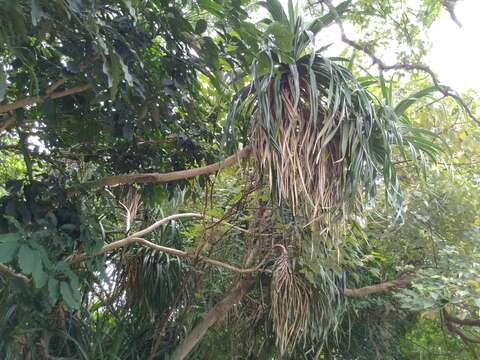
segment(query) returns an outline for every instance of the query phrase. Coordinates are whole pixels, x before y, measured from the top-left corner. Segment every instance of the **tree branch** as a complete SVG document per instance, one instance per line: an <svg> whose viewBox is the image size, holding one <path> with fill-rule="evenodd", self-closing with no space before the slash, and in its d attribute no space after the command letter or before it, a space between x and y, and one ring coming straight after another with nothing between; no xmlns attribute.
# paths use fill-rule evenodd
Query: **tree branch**
<svg viewBox="0 0 480 360"><path fill-rule="evenodd" d="M471 119L479 125L480 125L480 120L475 116L470 108L460 96L448 86L441 85L437 76L426 64L410 63L399 63L391 65L387 65L379 58L370 49L356 41L352 40L346 35L343 23L335 7L330 0L322 0L327 6L334 17L341 34L341 38L343 42L367 55L372 60L373 64L377 65L380 71L401 70L415 70L427 73L431 78L435 86L444 96L452 98L457 101Z"/></svg>
<svg viewBox="0 0 480 360"><path fill-rule="evenodd" d="M255 278L249 277L244 279L235 285L224 298L220 301L209 311L204 315L202 320L197 324L175 351L174 356L174 360L183 360L198 343L203 337L211 326L224 318L234 305L238 303L248 292L255 282Z"/></svg>
<svg viewBox="0 0 480 360"><path fill-rule="evenodd" d="M47 88L45 92L46 96L35 96L25 97L17 100L12 103L0 105L0 114L8 112L31 105L38 104L50 98L55 99L63 97L77 93L85 91L91 88L91 85L88 84L80 85L57 92L55 92L56 89L65 84L66 79L59 79ZM84 70L90 66L94 63L99 59L102 58L102 54L98 53L93 56L89 61L82 63L79 65L80 70ZM6 129L0 127L0 132Z"/></svg>
<svg viewBox="0 0 480 360"><path fill-rule="evenodd" d="M454 323L461 325L470 326L480 326L480 319L462 319L454 316L450 314L444 309L443 308L443 313L446 321Z"/></svg>
<svg viewBox="0 0 480 360"><path fill-rule="evenodd" d="M460 337L465 343L480 343L480 338L474 338L470 336L467 335L455 325L448 321L445 323L447 328L450 332L454 333Z"/></svg>
<svg viewBox="0 0 480 360"><path fill-rule="evenodd" d="M248 146L244 148L237 153L225 159L213 164L208 165L203 167L165 173L146 173L140 174L136 173L123 175L118 175L106 177L98 181L94 181L81 184L80 187L91 189L100 188L106 186L114 186L138 183L164 183L191 178L216 172L222 169L236 164L241 160L250 156L251 154L251 147ZM74 195L80 192L80 188L72 188L66 192L70 195Z"/></svg>
<svg viewBox="0 0 480 360"><path fill-rule="evenodd" d="M196 213L182 213L169 216L156 222L147 228L133 234L125 238L103 246L100 250L92 254L87 254L85 253L77 255L70 260L71 263L78 263L83 261L90 256L99 256L133 244L140 244L158 251L181 257L185 257L223 268L241 274L246 274L259 271L263 263L263 261L255 267L251 268L240 268L223 262L199 255L193 254L180 250L159 245L146 240L140 237L151 232L162 225L176 219L190 217L199 218L203 218L203 215Z"/></svg>
<svg viewBox="0 0 480 360"><path fill-rule="evenodd" d="M6 129L15 123L16 119L16 118L15 114L8 116L5 121L1 124L0 125L0 134Z"/></svg>
<svg viewBox="0 0 480 360"><path fill-rule="evenodd" d="M12 103L8 104L0 105L0 113L4 113L28 106L41 103L48 99L55 99L63 97L74 94L83 92L91 88L91 84L84 84L75 86L61 91L48 93L51 88L57 88L62 80L55 83L47 90L46 95L42 96L36 96L26 97L19 99Z"/></svg>
<svg viewBox="0 0 480 360"><path fill-rule="evenodd" d="M355 289L351 289L347 288L344 290L344 294L346 297L357 298L362 298L366 297L370 295L375 295L388 293L395 290L403 288L407 288L412 285L413 277L407 277L409 278L399 279L395 280L374 285Z"/></svg>
<svg viewBox="0 0 480 360"><path fill-rule="evenodd" d="M2 264L0 264L0 272L6 273L7 274L12 277L16 278L25 282L28 283L31 281L29 278L22 274L15 272L14 270L7 266Z"/></svg>

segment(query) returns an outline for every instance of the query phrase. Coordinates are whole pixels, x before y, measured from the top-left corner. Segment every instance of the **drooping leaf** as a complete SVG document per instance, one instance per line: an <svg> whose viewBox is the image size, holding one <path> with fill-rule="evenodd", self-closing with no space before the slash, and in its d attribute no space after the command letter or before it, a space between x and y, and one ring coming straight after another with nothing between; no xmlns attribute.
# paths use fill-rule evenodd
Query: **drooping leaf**
<svg viewBox="0 0 480 360"><path fill-rule="evenodd" d="M206 30L208 25L207 21L204 19L199 19L195 25L195 32L199 35L203 34Z"/></svg>
<svg viewBox="0 0 480 360"><path fill-rule="evenodd" d="M330 25L336 20L335 15L330 12L325 15L312 21L308 27L308 30L316 34L321 30L326 27ZM336 11L340 17L346 13L351 4L351 0L347 0L342 2L336 6Z"/></svg>
<svg viewBox="0 0 480 360"><path fill-rule="evenodd" d="M397 115L397 116L401 116L405 113L408 108L414 104L420 99L424 97L428 96L440 90L435 86L431 86L421 90L413 94L406 99L398 103L394 110Z"/></svg>
<svg viewBox="0 0 480 360"><path fill-rule="evenodd" d="M73 290L69 282L63 281L60 284L60 292L66 304L72 309L77 309L80 307L80 303L77 296L75 295Z"/></svg>
<svg viewBox="0 0 480 360"><path fill-rule="evenodd" d="M43 11L39 3L39 0L32 0L31 11L31 17L33 26L37 26L38 25L42 18L48 18L47 14Z"/></svg>
<svg viewBox="0 0 480 360"><path fill-rule="evenodd" d="M18 255L18 259L19 265L23 273L27 274L31 274L35 266L35 253L30 247L26 245L22 245L19 250Z"/></svg>
<svg viewBox="0 0 480 360"><path fill-rule="evenodd" d="M0 71L0 102L4 100L6 94L7 88L7 77L5 72L1 70Z"/></svg>
<svg viewBox="0 0 480 360"><path fill-rule="evenodd" d="M115 52L112 51L112 52L110 56L111 63L109 82L110 89L112 100L115 100L116 96L118 92L118 88L121 80L122 72L122 67L120 61L119 55Z"/></svg>
<svg viewBox="0 0 480 360"><path fill-rule="evenodd" d="M267 30L267 34L272 34L275 40L276 45L279 51L283 53L290 53L293 49L293 42L294 34L290 30L289 26L281 23L281 22L276 21L268 26Z"/></svg>
<svg viewBox="0 0 480 360"><path fill-rule="evenodd" d="M13 260L15 254L19 246L18 241L22 237L20 233L10 233L6 234L0 234L0 263L7 263Z"/></svg>
<svg viewBox="0 0 480 360"><path fill-rule="evenodd" d="M39 251L35 251L34 258L34 262L32 271L32 275L35 287L38 288L42 288L46 283L48 279L48 277L47 273L43 270L43 265Z"/></svg>
<svg viewBox="0 0 480 360"><path fill-rule="evenodd" d="M54 278L50 278L49 280L48 278L48 290L50 299L52 303L55 303L60 295L59 288L59 281Z"/></svg>
<svg viewBox="0 0 480 360"><path fill-rule="evenodd" d="M266 8L269 12L274 20L286 25L288 24L288 19L286 14L281 3L277 0L268 0L266 1L262 1L258 2L258 4Z"/></svg>

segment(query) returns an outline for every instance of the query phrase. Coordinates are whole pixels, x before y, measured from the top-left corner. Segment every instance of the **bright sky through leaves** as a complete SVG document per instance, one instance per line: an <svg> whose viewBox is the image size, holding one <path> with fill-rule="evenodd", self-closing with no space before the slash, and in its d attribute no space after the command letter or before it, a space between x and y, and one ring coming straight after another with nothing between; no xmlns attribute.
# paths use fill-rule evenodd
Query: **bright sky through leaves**
<svg viewBox="0 0 480 360"><path fill-rule="evenodd" d="M457 3L456 10L456 14L462 25L461 29L452 21L448 13L445 11L441 14L441 18L433 24L429 38L433 45L431 52L427 59L433 70L439 74L441 81L459 91L470 89L480 90L480 71L478 71L478 66L480 55L480 46L479 42L480 28L480 23L477 16L480 12L480 1L476 0L465 0Z"/></svg>

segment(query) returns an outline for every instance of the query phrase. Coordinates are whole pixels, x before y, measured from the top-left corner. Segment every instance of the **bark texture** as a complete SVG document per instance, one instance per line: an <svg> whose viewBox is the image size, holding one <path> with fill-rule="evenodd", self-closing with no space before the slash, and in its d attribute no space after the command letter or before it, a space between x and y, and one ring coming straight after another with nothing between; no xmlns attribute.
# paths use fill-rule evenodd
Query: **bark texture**
<svg viewBox="0 0 480 360"><path fill-rule="evenodd" d="M203 319L199 322L180 345L177 349L174 355L174 360L183 360L198 343L203 337L211 326L225 318L225 317L232 307L240 301L248 292L253 285L255 280L251 277L247 277L242 280L229 291L229 293L208 312L204 315Z"/></svg>
<svg viewBox="0 0 480 360"><path fill-rule="evenodd" d="M362 298L366 297L370 295L379 294L383 294L388 293L397 289L405 288L410 287L413 280L413 276L408 278L400 279L382 283L374 285L356 289L348 289L348 288L344 290L344 295L348 297L355 298Z"/></svg>
<svg viewBox="0 0 480 360"><path fill-rule="evenodd" d="M163 183L191 178L216 172L224 168L234 165L240 160L250 156L251 152L251 147L246 147L237 153L221 161L203 167L166 173L154 173L132 174L110 176L101 180L101 186L113 186L137 183Z"/></svg>

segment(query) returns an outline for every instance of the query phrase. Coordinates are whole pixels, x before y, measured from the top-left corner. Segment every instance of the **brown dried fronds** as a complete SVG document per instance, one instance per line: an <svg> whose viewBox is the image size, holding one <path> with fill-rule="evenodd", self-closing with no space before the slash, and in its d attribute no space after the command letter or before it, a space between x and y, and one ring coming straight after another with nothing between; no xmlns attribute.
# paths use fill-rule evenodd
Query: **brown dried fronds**
<svg viewBox="0 0 480 360"><path fill-rule="evenodd" d="M268 171L271 189L275 189L279 200L286 200L291 203L294 209L302 209L309 219L313 220L329 212L340 204L342 193L346 160L344 155L345 149L341 150L342 138L351 135L342 133L343 128L338 125L341 116L337 114L331 114L324 102L318 101L317 109L313 109L309 89L309 85L306 81L300 82L300 100L295 107L295 92L293 82L290 76L285 76L281 82L279 92L274 90L273 80L269 86L268 95L271 111L271 128L276 130L273 134L264 127L264 121L260 121L259 117L263 116L259 110L253 117L252 130L252 146L256 155L260 172ZM282 104L278 114L274 109L279 109L278 103ZM277 146L273 149L273 137ZM316 119L311 115L317 111Z"/></svg>
<svg viewBox="0 0 480 360"><path fill-rule="evenodd" d="M285 353L290 345L292 348L303 336L304 344L308 334L310 318L310 305L312 292L300 276L292 271L291 262L287 251L283 245L275 245L281 248L282 253L276 260L271 283L271 297L272 305L271 309L272 313L273 325L276 336L276 342L281 354Z"/></svg>

